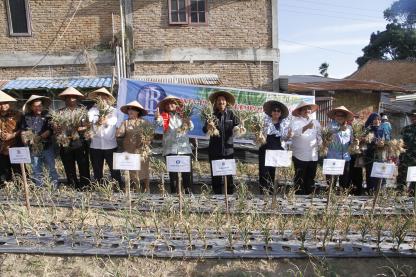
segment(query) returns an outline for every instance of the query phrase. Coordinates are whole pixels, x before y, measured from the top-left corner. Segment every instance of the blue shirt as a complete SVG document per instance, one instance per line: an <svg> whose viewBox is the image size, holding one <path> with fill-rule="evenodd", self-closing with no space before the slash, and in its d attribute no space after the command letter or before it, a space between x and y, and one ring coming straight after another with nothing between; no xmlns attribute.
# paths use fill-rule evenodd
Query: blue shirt
<svg viewBox="0 0 416 277"><path fill-rule="evenodd" d="M331 121L328 127L332 134L332 140L328 148L327 159L342 159L348 161L352 160L349 151L349 146L353 140L353 132L352 127L348 125L346 130L341 130L339 124L335 121Z"/></svg>

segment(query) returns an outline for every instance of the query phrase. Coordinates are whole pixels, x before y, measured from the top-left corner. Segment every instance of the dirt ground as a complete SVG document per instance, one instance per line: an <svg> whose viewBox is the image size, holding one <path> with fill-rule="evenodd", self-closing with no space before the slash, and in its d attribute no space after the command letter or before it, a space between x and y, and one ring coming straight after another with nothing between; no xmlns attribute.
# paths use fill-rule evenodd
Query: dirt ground
<svg viewBox="0 0 416 277"><path fill-rule="evenodd" d="M347 276L354 277L377 276L416 276L416 259L403 258L399 259L328 259L324 260L318 259L307 260L303 259L253 260L178 260L143 258L114 258L90 257L66 257L0 254L0 276L133 276L254 276Z"/></svg>

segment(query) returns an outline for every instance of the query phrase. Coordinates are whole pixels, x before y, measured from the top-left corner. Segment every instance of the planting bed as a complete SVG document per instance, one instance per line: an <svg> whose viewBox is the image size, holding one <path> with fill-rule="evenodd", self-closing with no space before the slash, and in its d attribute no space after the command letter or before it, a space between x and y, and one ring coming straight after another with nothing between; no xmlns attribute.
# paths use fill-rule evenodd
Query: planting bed
<svg viewBox="0 0 416 277"><path fill-rule="evenodd" d="M266 196L258 195L245 198L239 198L238 195L228 195L230 213L247 213L255 211L259 213L272 214L302 215L312 209L318 213L324 212L326 208L327 198L322 195L314 196L277 196L275 205L272 204L272 196ZM87 203L88 207L109 210L125 209L130 207L124 194L112 194L110 198L98 193L88 193L74 192L69 194L58 193L46 194L44 193L32 195L30 202L31 206L78 208ZM173 207L178 209L179 203L179 199L177 195L167 195L145 194L131 193L131 207L136 210L141 211L161 211ZM195 213L210 213L218 209L225 212L225 201L223 195L209 195L193 194L191 195L184 195L184 203L186 208ZM375 214L389 215L398 214L412 214L414 210L414 197L398 196L395 198L388 198L380 199L375 208ZM349 196L336 203L342 212L350 212L354 215L360 216L371 212L374 197L366 196ZM0 194L0 205L11 204L24 205L24 197L17 195L10 195Z"/></svg>
<svg viewBox="0 0 416 277"><path fill-rule="evenodd" d="M206 230L203 239L197 230L192 230L188 233L177 231L173 232L167 229L137 228L127 233L114 232L109 228L101 229L87 228L83 230L71 230L50 226L52 231L26 232L22 234L14 234L10 232L2 232L0 238L0 252L9 253L20 253L66 255L140 256L162 257L169 258L304 258L309 256L342 257L416 257L415 244L415 233L409 233L404 239L398 250L390 231L383 231L378 246L376 237L366 235L363 241L360 234L352 232L345 236L335 233L330 241L323 247L321 242L310 242L315 234L307 233L307 241L303 245L296 234L287 230L282 234L275 232L266 235L259 231L243 233L233 229L229 233L212 230ZM320 230L316 235L321 236L326 231Z"/></svg>

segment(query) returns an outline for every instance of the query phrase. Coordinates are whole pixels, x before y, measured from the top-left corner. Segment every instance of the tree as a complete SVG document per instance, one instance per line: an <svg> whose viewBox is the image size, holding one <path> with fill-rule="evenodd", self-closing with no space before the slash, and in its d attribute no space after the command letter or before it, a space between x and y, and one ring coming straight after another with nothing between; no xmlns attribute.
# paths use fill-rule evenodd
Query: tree
<svg viewBox="0 0 416 277"><path fill-rule="evenodd" d="M372 33L369 44L363 48L363 56L359 57L356 61L359 66L360 67L370 60L373 59L396 60L416 57L416 0L398 0L392 4L389 8L384 11L384 18L391 23L386 25L386 30L380 32Z"/></svg>
<svg viewBox="0 0 416 277"><path fill-rule="evenodd" d="M322 76L327 77L328 77L328 71L327 73L329 66L330 65L326 62L322 63L319 67L319 71Z"/></svg>

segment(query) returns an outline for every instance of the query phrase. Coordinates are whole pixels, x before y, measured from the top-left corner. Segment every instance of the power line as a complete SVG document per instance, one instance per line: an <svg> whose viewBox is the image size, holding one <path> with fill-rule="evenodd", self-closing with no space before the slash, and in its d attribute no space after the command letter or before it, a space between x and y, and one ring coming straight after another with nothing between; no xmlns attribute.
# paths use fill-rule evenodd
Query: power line
<svg viewBox="0 0 416 277"><path fill-rule="evenodd" d="M354 7L341 5L335 4L332 3L334 2L323 2L308 0L297 0L297 2L303 2L316 4L321 5L327 6L340 7L344 8L357 10L364 11L375 11L371 9L366 9Z"/></svg>
<svg viewBox="0 0 416 277"><path fill-rule="evenodd" d="M365 22L379 22L381 21L373 20L366 20L362 18L345 17L339 16L335 16L324 14L314 13L306 12L295 10L285 9L281 9L281 11L284 11L294 13L310 15L318 16L323 17L327 17L339 19L345 19L358 21Z"/></svg>
<svg viewBox="0 0 416 277"><path fill-rule="evenodd" d="M297 8L311 10L315 10L319 11L326 12L334 13L351 15L360 16L368 18L380 19L379 17L362 14L358 14L354 13L346 12L332 10L328 10L317 8L313 8L302 6L289 5L285 4L280 4L281 6L286 7L293 8Z"/></svg>
<svg viewBox="0 0 416 277"><path fill-rule="evenodd" d="M321 47L307 44L294 41L283 39L279 38L279 41L282 41L290 43L304 46L308 47L315 48L327 51L340 53L341 54L348 55L352 55L357 56L357 54L348 52L341 51L333 49Z"/></svg>
<svg viewBox="0 0 416 277"><path fill-rule="evenodd" d="M48 46L46 49L46 53L45 54L32 68L32 70L39 66L39 65L50 53L50 52L57 43L62 39L73 20L81 5L83 1L84 0L80 0L69 20L62 33L63 34L59 34L59 32L61 29L63 25L61 25L61 27L58 31L54 39ZM67 19L66 17L65 20ZM63 23L65 22L64 20Z"/></svg>

